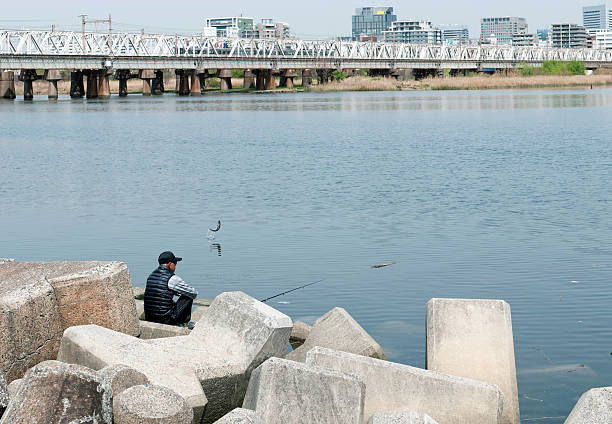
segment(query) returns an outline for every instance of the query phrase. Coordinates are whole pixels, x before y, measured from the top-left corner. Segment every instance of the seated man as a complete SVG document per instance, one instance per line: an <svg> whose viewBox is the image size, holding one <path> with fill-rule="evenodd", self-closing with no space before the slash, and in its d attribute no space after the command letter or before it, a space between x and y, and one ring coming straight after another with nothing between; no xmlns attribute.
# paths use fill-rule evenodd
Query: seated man
<svg viewBox="0 0 612 424"><path fill-rule="evenodd" d="M174 274L177 262L181 261L183 258L177 257L169 250L160 254L158 259L159 267L150 274L147 281L144 299L145 319L148 321L160 323L162 324L193 327L193 323L190 322L193 300L198 296L197 290L186 284L181 278ZM178 296L178 300L174 302L174 296Z"/></svg>

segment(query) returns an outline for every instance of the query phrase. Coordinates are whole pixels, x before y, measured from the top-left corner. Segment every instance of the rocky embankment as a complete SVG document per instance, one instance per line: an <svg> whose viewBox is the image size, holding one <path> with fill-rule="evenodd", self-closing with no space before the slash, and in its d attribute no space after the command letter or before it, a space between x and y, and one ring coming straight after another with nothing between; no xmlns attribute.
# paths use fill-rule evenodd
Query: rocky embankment
<svg viewBox="0 0 612 424"><path fill-rule="evenodd" d="M140 321L142 288L132 288L126 265L116 262L23 263L0 259L0 424L45 423L149 424L232 423L270 424L303 423L374 424L407 423L474 424L520 424L510 306L505 301L493 300L433 299L427 304L427 370L388 361L380 345L343 308L334 308L310 326L300 322L293 323L290 317L241 292L222 293L212 301L199 301L193 315L198 321L193 331ZM598 388L583 394L565 424L612 423L612 388Z"/></svg>

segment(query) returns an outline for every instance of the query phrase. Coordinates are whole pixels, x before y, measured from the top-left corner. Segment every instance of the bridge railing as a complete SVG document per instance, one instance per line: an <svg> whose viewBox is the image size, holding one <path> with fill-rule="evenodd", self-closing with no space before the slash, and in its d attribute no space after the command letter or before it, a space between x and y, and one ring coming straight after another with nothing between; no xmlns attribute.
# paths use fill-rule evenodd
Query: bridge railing
<svg viewBox="0 0 612 424"><path fill-rule="evenodd" d="M361 60L456 62L514 62L539 63L549 60L571 61L576 60L588 63L612 63L612 51L595 49L569 49L491 45L436 45L375 42L352 42L321 40L308 41L291 39L267 40L168 35L123 33L112 34L94 33L82 33L66 31L30 31L0 30L0 55L49 56L74 56L166 58L184 57L205 58L272 58L316 59Z"/></svg>

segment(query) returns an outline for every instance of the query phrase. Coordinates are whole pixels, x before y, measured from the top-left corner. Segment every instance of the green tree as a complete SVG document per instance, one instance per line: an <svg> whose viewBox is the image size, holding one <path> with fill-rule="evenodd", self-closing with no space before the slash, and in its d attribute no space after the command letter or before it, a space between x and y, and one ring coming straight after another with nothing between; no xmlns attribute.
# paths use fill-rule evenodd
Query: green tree
<svg viewBox="0 0 612 424"><path fill-rule="evenodd" d="M534 67L524 62L521 62L517 68L517 70L518 74L523 77L533 76L535 72Z"/></svg>
<svg viewBox="0 0 612 424"><path fill-rule="evenodd" d="M244 76L244 70L237 69L233 69L235 70L232 70L232 77L235 78L243 78Z"/></svg>
<svg viewBox="0 0 612 424"><path fill-rule="evenodd" d="M576 60L573 60L567 64L567 71L572 75L584 75L586 70L585 67L584 63Z"/></svg>
<svg viewBox="0 0 612 424"><path fill-rule="evenodd" d="M552 75L561 75L563 72L565 67L563 63L559 61L553 60L548 60L550 61L545 61L542 66L542 70L547 74Z"/></svg>
<svg viewBox="0 0 612 424"><path fill-rule="evenodd" d="M341 81L348 77L346 73L336 70L332 72L332 74L333 78L337 81Z"/></svg>

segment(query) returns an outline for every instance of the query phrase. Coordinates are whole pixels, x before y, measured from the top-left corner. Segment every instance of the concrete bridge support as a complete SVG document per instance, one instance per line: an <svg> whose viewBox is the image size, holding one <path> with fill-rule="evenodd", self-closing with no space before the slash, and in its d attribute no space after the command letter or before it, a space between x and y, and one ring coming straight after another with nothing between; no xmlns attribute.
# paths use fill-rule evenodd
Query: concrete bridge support
<svg viewBox="0 0 612 424"><path fill-rule="evenodd" d="M35 70L22 70L20 74L19 78L24 84L24 100L28 101L33 100L34 96L33 87L33 81L37 80L38 78Z"/></svg>
<svg viewBox="0 0 612 424"><path fill-rule="evenodd" d="M110 98L111 94L110 89L110 84L109 77L113 74L111 70L104 69L98 71L98 98L102 98L105 99Z"/></svg>
<svg viewBox="0 0 612 424"><path fill-rule="evenodd" d="M83 72L79 70L71 71L71 77L70 98L82 98L85 94L84 84L83 79Z"/></svg>
<svg viewBox="0 0 612 424"><path fill-rule="evenodd" d="M282 71L280 75L280 81L279 86L281 87L285 87L289 89L293 89L294 87L294 79L297 75L294 69L288 69L283 71Z"/></svg>
<svg viewBox="0 0 612 424"><path fill-rule="evenodd" d="M197 76L200 82L200 90L201 94L205 94L206 90L206 80L211 77L207 69L202 69L197 71Z"/></svg>
<svg viewBox="0 0 612 424"><path fill-rule="evenodd" d="M276 83L275 72L271 70L267 70L266 72L265 81L265 89L268 90L274 90L276 87Z"/></svg>
<svg viewBox="0 0 612 424"><path fill-rule="evenodd" d="M190 93L189 74L186 70L180 69L175 71L175 73L177 76L177 94L180 96L188 96Z"/></svg>
<svg viewBox="0 0 612 424"><path fill-rule="evenodd" d="M44 79L48 82L48 100L54 100L58 98L58 81L62 79L59 71L55 70L47 70L44 75Z"/></svg>
<svg viewBox="0 0 612 424"><path fill-rule="evenodd" d="M259 90L263 90L265 89L265 85L266 71L261 69L257 69L259 70L254 71L256 76L256 89Z"/></svg>
<svg viewBox="0 0 612 424"><path fill-rule="evenodd" d="M152 81L152 88L151 90L153 95L161 95L164 93L165 89L164 85L163 72L162 70L157 70L153 73L155 73L155 77Z"/></svg>
<svg viewBox="0 0 612 424"><path fill-rule="evenodd" d="M223 91L227 91L232 89L232 71L229 69L222 69L218 71L218 77L220 80L220 90Z"/></svg>
<svg viewBox="0 0 612 424"><path fill-rule="evenodd" d="M202 94L201 87L201 81L198 73L199 71L197 70L193 70L191 76L190 95L193 96L199 96Z"/></svg>
<svg viewBox="0 0 612 424"><path fill-rule="evenodd" d="M152 81L155 77L155 74L153 70L140 70L139 73L139 77L142 81L143 83L143 87L142 92L143 96L150 96L152 92L151 88L152 82Z"/></svg>
<svg viewBox="0 0 612 424"><path fill-rule="evenodd" d="M115 75L115 77L119 82L119 95L120 97L124 97L128 95L128 88L127 83L130 78L131 78L131 74L130 70L118 70Z"/></svg>
<svg viewBox="0 0 612 424"><path fill-rule="evenodd" d="M94 99L98 97L98 78L97 71L91 70L86 70L83 74L87 76L86 99Z"/></svg>
<svg viewBox="0 0 612 424"><path fill-rule="evenodd" d="M304 87L308 87L312 85L312 80L313 76L312 75L312 71L309 69L305 69L303 70L302 71L302 86Z"/></svg>
<svg viewBox="0 0 612 424"><path fill-rule="evenodd" d="M15 89L14 74L12 71L4 71L0 70L0 98L7 99L16 99Z"/></svg>
<svg viewBox="0 0 612 424"><path fill-rule="evenodd" d="M243 89L250 89L255 87L255 78L252 70L248 69L244 71L244 76Z"/></svg>

